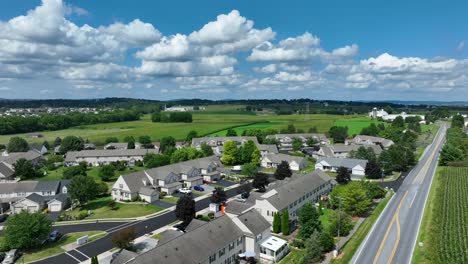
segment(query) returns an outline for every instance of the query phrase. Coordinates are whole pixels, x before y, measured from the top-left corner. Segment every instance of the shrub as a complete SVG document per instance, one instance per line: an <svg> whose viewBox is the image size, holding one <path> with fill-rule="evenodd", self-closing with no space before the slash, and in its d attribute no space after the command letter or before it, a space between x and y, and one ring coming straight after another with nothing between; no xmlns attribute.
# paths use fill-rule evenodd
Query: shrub
<svg viewBox="0 0 468 264"><path fill-rule="evenodd" d="M163 197L167 196L167 192L163 192L165 191L159 193L161 194L159 195L160 199L165 198Z"/></svg>
<svg viewBox="0 0 468 264"><path fill-rule="evenodd" d="M296 248L302 249L305 248L305 245L303 241L298 239L294 239L291 244L291 246L295 247Z"/></svg>
<svg viewBox="0 0 468 264"><path fill-rule="evenodd" d="M210 219L214 219L214 213L212 212L208 213L207 215Z"/></svg>

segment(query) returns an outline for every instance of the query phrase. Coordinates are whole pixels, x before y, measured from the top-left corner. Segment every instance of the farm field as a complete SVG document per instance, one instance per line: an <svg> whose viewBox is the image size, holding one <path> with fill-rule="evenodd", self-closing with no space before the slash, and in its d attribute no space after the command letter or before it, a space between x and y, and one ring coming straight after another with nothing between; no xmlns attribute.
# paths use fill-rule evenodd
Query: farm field
<svg viewBox="0 0 468 264"><path fill-rule="evenodd" d="M348 134L351 136L357 134L359 134L363 128L368 127L370 124L375 123L373 124L385 123L380 121L374 120L369 119L368 117L362 117L360 118L348 119L344 119L336 120L334 124L334 125L339 126L347 126L348 128Z"/></svg>
<svg viewBox="0 0 468 264"><path fill-rule="evenodd" d="M334 125L336 120L346 125L347 121L363 120L364 116L349 116L320 114L314 115L276 115L266 116L242 114L231 114L228 109L219 113L213 112L197 112L193 114L193 123L152 123L149 115L142 116L141 120L135 121L80 126L62 130L40 132L45 137L32 139L25 134L5 135L0 135L0 144L6 144L12 136L20 136L24 137L31 143L41 143L45 140L52 142L57 137L65 137L71 135L79 136L101 146L107 137L116 137L122 140L127 136L131 136L138 137L144 135L149 135L155 141L165 136L172 136L179 140L183 140L190 130L196 130L200 136L212 134L221 134L224 129L241 127L239 131L252 128L264 128L269 127L277 129L286 127L288 123L292 123L297 128L307 130L315 126L320 134L328 131L330 127Z"/></svg>
<svg viewBox="0 0 468 264"><path fill-rule="evenodd" d="M468 263L468 238L466 235L468 232L468 197L467 193L468 189L468 168L456 167L439 167L433 182L425 210L424 216L417 241L423 243L422 247L416 246L413 258L413 263Z"/></svg>

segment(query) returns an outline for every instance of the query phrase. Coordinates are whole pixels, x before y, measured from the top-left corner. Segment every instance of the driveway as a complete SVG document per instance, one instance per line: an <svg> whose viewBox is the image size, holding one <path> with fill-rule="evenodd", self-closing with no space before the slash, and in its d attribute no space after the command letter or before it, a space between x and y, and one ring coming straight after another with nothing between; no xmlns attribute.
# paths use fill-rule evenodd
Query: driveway
<svg viewBox="0 0 468 264"><path fill-rule="evenodd" d="M215 188L214 187L207 184L200 185L202 186L200 187L204 188L204 193L211 193L213 192Z"/></svg>
<svg viewBox="0 0 468 264"><path fill-rule="evenodd" d="M172 194L172 196L181 198L182 197L183 197L187 194L181 193L176 193ZM194 199L195 198L199 196L201 196L197 194L192 192L191 195Z"/></svg>
<svg viewBox="0 0 468 264"><path fill-rule="evenodd" d="M141 254L150 250L156 247L158 243L158 240L153 238L148 237L148 238L142 241L135 244L134 245L135 248L139 254Z"/></svg>
<svg viewBox="0 0 468 264"><path fill-rule="evenodd" d="M229 187L234 185L237 183L225 180L219 180L215 183L218 185L225 187Z"/></svg>
<svg viewBox="0 0 468 264"><path fill-rule="evenodd" d="M155 201L154 201L150 204L161 207L167 209L165 208L169 208L173 206L174 206L174 204L159 200Z"/></svg>

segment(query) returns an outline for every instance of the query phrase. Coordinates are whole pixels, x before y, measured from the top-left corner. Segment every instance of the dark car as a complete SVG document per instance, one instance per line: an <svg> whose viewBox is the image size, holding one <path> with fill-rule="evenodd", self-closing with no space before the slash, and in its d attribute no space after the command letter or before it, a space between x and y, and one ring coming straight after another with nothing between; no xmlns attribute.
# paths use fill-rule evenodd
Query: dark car
<svg viewBox="0 0 468 264"><path fill-rule="evenodd" d="M203 192L204 190L204 188L200 186L194 186L194 190Z"/></svg>
<svg viewBox="0 0 468 264"><path fill-rule="evenodd" d="M0 214L0 223L5 221L8 217L8 215L4 214Z"/></svg>
<svg viewBox="0 0 468 264"><path fill-rule="evenodd" d="M246 199L249 198L250 194L251 193L246 192L244 193L242 193L241 196L242 199Z"/></svg>
<svg viewBox="0 0 468 264"><path fill-rule="evenodd" d="M4 252L0 252L0 262L4 260L6 254Z"/></svg>
<svg viewBox="0 0 468 264"><path fill-rule="evenodd" d="M52 231L49 235L48 240L47 238L47 242L55 242L59 240L62 236L62 235L59 231L56 230Z"/></svg>

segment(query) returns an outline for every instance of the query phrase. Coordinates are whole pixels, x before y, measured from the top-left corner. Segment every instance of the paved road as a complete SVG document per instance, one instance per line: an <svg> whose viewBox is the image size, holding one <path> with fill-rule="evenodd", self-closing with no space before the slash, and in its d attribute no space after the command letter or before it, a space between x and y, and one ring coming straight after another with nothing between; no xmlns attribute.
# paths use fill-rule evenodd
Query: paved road
<svg viewBox="0 0 468 264"><path fill-rule="evenodd" d="M447 126L444 122L441 126L431 145L429 145L422 158L414 168L408 174L404 179L402 184L379 218L358 250L350 263L356 264L365 263L379 264L384 263L398 263L402 264L411 263L411 260L424 210L425 205L437 164L438 160L439 152L444 143Z"/></svg>
<svg viewBox="0 0 468 264"><path fill-rule="evenodd" d="M154 217L144 220L125 223L118 225L111 225L111 229L107 229L108 235L100 239L84 245L68 252L34 263L53 264L62 264L66 263L69 264L79 263L88 259L93 256L94 256L114 248L111 241L112 233L116 232L127 227L134 227L138 237L160 228L177 220L174 211L173 211ZM196 202L196 210L199 211L207 207L210 202L210 196ZM235 196L239 187L237 187L226 191L228 198ZM90 226L80 225L83 229L82 231L91 230ZM74 233L79 231L76 227Z"/></svg>

